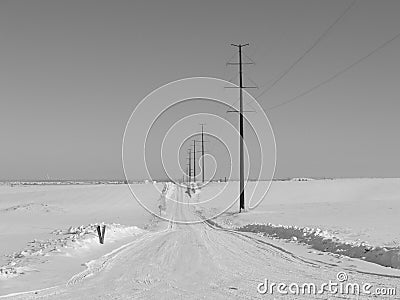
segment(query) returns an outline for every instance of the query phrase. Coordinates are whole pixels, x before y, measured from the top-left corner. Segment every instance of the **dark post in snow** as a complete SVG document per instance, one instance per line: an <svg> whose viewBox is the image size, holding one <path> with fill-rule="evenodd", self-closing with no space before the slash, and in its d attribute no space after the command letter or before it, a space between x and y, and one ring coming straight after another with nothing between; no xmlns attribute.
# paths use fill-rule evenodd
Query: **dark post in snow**
<svg viewBox="0 0 400 300"><path fill-rule="evenodd" d="M99 238L99 240L100 244L104 244L105 231L106 227L104 224L101 231L100 225L97 226L97 231Z"/></svg>

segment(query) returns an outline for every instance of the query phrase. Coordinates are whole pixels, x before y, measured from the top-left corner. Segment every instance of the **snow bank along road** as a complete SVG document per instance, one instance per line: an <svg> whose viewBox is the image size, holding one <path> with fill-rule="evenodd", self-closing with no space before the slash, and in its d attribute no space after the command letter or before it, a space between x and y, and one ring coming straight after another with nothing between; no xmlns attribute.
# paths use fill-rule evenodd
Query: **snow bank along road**
<svg viewBox="0 0 400 300"><path fill-rule="evenodd" d="M269 283L284 283L295 288L295 284L313 283L319 289L322 284L331 282L338 283L337 273L345 271L334 265L315 260L303 258L269 243L268 239L252 234L223 230L206 221L198 224L177 224L169 221L164 230L145 234L140 238L115 250L100 258L89 263L86 270L74 276L65 284L47 289L16 294L4 297L8 299L217 299L331 299L338 298L377 299L376 296L363 294L359 296L327 293L323 294L294 294L287 288L282 288L282 293L278 292L276 286L271 296L270 291L264 294L258 293L258 286L267 279ZM371 285L370 292L374 293L381 288L397 287L400 278L347 270L348 282L361 284L366 283ZM195 212L190 202L197 197L189 198L180 187L175 189L174 197L177 201L166 200L168 213L180 220L193 220ZM400 299L399 296L391 296L386 299Z"/></svg>

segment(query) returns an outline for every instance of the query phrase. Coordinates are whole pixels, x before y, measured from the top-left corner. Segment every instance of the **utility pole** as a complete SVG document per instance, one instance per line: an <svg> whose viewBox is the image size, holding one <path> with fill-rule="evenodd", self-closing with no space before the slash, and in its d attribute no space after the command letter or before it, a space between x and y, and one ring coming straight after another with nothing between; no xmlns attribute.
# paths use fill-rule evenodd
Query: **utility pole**
<svg viewBox="0 0 400 300"><path fill-rule="evenodd" d="M189 172L188 176L189 178L188 182L190 185L191 179L191 150L189 147L189 165L188 163L189 168Z"/></svg>
<svg viewBox="0 0 400 300"><path fill-rule="evenodd" d="M239 116L240 144L240 199L239 212L245 209L245 204L244 183L244 155L243 151L244 145L243 119L243 88L242 55L242 47L249 45L247 44L242 45L242 44L237 45L231 44L238 48L239 54L239 93L240 101Z"/></svg>
<svg viewBox="0 0 400 300"><path fill-rule="evenodd" d="M239 107L239 120L240 142L240 169L239 174L240 184L239 188L240 192L240 197L239 212L245 209L245 202L244 179L244 133L243 126L244 128L243 111L243 89L245 88L243 85L243 72L242 68L243 64L253 64L251 63L243 63L242 58L242 48L249 45L248 43L246 44L230 44L233 46L238 48L239 59L239 63L226 63L232 65L239 65L239 98L240 102ZM254 88L252 87L245 87L248 88Z"/></svg>
<svg viewBox="0 0 400 300"><path fill-rule="evenodd" d="M186 168L187 174L186 179L188 184L190 181L189 165L188 162Z"/></svg>
<svg viewBox="0 0 400 300"><path fill-rule="evenodd" d="M196 140L193 140L193 148L194 146L193 155L193 182L196 182Z"/></svg>
<svg viewBox="0 0 400 300"><path fill-rule="evenodd" d="M200 124L202 129L201 134L202 153L202 182L204 185L205 177L205 172L204 155L204 132L203 128L205 124Z"/></svg>

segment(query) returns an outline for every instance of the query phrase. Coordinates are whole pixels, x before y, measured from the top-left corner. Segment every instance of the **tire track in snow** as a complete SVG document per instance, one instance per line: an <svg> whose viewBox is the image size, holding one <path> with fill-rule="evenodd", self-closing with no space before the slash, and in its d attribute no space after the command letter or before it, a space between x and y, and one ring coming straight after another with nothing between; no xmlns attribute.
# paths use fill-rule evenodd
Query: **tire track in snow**
<svg viewBox="0 0 400 300"><path fill-rule="evenodd" d="M155 238L172 230L173 228L170 221L167 228L161 231L153 233L149 233L145 234L141 237L122 246L104 255L100 259L93 260L86 264L87 268L83 271L79 273L74 275L66 284L66 286L76 285L81 282L86 278L94 275L100 272L104 269L110 264L121 254L129 250L137 244L143 242L148 242L150 239Z"/></svg>
<svg viewBox="0 0 400 300"><path fill-rule="evenodd" d="M86 263L87 268L81 272L73 276L66 284L67 287L73 285L75 285L81 282L86 278L90 277L100 272L105 268L121 254L126 251L131 247L141 242L146 242L152 238L154 238L161 234L168 232L174 229L174 220L173 215L170 220L166 229L153 233L149 233L145 234L141 237L118 248L113 250L110 252L104 255L100 258Z"/></svg>
<svg viewBox="0 0 400 300"><path fill-rule="evenodd" d="M212 221L208 220L201 216L202 215L196 214L202 219L203 219L205 224L214 229L230 233L244 240L246 239L260 245L265 245L278 251L285 255L281 257L288 260L286 255L288 255L293 258L293 259L317 268L324 267L330 268L335 267L340 267L339 265L313 259L313 260L306 259L295 254L283 248L268 242L265 240L255 237L254 234L247 234L243 232L238 231L221 227L216 223ZM369 275L378 277L383 278L400 279L400 276L396 275L386 274L374 272L370 272L356 269L352 268L344 268L345 270L354 272L365 275ZM269 250L262 246L258 248L265 250Z"/></svg>
<svg viewBox="0 0 400 300"><path fill-rule="evenodd" d="M246 234L244 233L229 229L223 228L217 225L213 222L209 220L205 219L199 215L198 216L202 219L204 224L215 230L226 232L244 241L251 241L256 244L249 243L258 248L265 251L272 252L279 254L285 260L290 261L295 260L302 263L318 268L320 266L313 262L300 257L289 251L283 248L268 242ZM260 245L262 246L255 246Z"/></svg>

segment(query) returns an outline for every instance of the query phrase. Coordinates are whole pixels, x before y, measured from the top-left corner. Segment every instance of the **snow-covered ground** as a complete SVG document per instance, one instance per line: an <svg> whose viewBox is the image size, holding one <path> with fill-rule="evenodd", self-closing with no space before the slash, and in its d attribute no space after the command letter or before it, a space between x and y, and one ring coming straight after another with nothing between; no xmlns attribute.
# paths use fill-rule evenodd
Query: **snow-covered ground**
<svg viewBox="0 0 400 300"><path fill-rule="evenodd" d="M265 235L274 238L305 244L316 250L358 258L385 266L400 269L400 205L400 179L336 179L332 180L308 180L274 181L264 201L255 209L238 214L238 204L234 205L224 213L214 220L223 227ZM207 198L223 190L220 196L207 203L202 204L202 213L205 217L214 215L229 205L229 201L238 194L238 185L235 181L226 185L219 183L211 184L202 191L202 197ZM249 182L246 191L249 197L256 183ZM268 182L262 183L267 186Z"/></svg>
<svg viewBox="0 0 400 300"><path fill-rule="evenodd" d="M17 185L13 187L6 185L0 186L0 295L10 292L15 292L37 288L44 288L58 282L65 280L84 268L83 264L102 255L111 250L137 238L148 230L152 230L157 220L134 200L127 185L110 185L80 185L58 186L53 185L27 186ZM161 194L156 189L163 190L163 183L155 185L151 184L134 184L130 186L142 199L148 199L148 204L155 212ZM96 224L106 224L105 245L100 245L96 231Z"/></svg>
<svg viewBox="0 0 400 300"><path fill-rule="evenodd" d="M202 218L222 212L237 196L238 182L213 183L198 190L189 196L184 189L171 184L131 184L136 195L149 209L167 219L191 222L186 224L160 220L149 213L135 201L126 185L35 186L0 186L0 296L14 294L6 298L25 299L47 298L54 299L186 299L268 298L272 295L259 295L257 285L266 278L274 282L312 282L318 284L333 280L338 272L345 271L352 281L369 282L375 287L396 287L400 277L399 248L400 179L339 179L335 180L274 181L265 199L256 209L238 214L237 203L217 218L202 222ZM97 225L106 225L105 244L99 244L96 229ZM293 295L292 299L310 299L310 295ZM225 191L210 202L202 202L221 191ZM255 182L248 184L246 191L249 196ZM354 298L337 294L329 298ZM328 299L326 294L312 297Z"/></svg>
<svg viewBox="0 0 400 300"><path fill-rule="evenodd" d="M236 225L242 225L252 223L267 223L305 227L318 227L322 229L328 229L337 236L344 239L364 241L374 244L389 246L400 246L400 234L398 230L400 222L400 179L335 179L331 180L293 181L274 181L262 203L255 209L239 215L235 214L238 210L238 204L234 204L220 220L224 219L228 222L232 222ZM230 203L237 197L238 187L236 181L227 185L224 192L216 199L204 204L203 206L216 212ZM207 198L225 188L223 183L212 183L202 191L202 198ZM249 191L255 183L250 181L248 187ZM226 217L233 213L232 217Z"/></svg>

